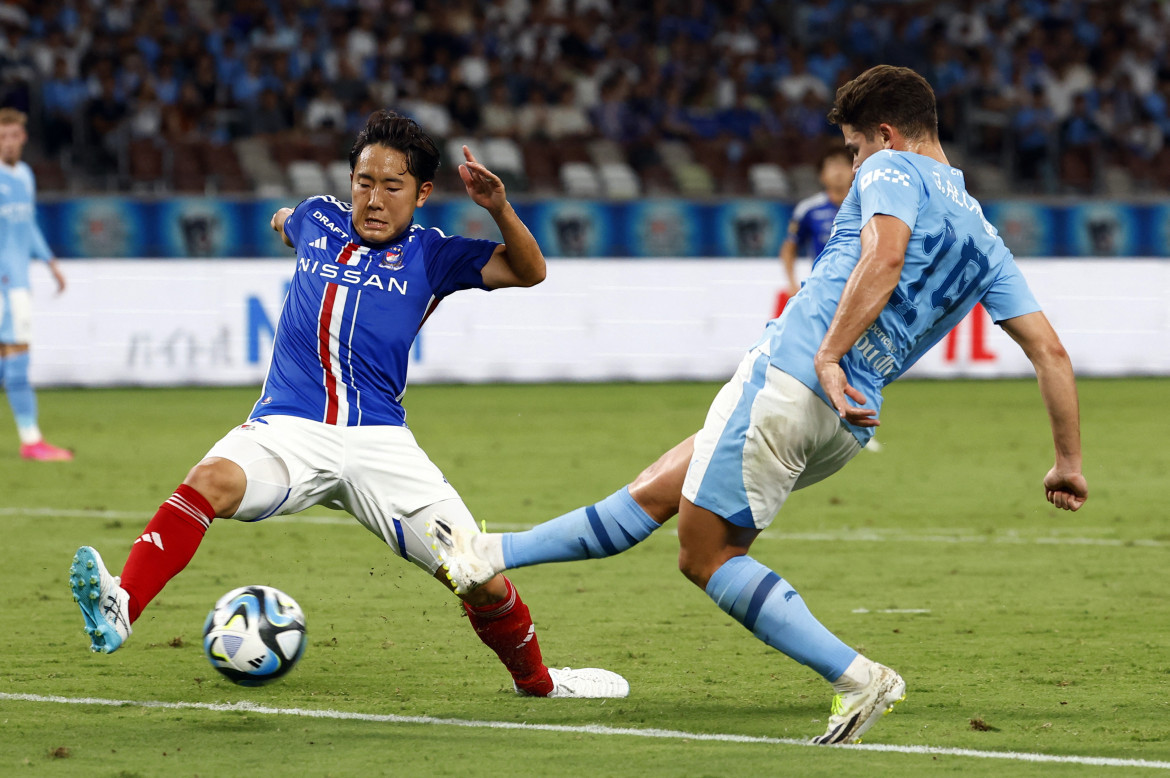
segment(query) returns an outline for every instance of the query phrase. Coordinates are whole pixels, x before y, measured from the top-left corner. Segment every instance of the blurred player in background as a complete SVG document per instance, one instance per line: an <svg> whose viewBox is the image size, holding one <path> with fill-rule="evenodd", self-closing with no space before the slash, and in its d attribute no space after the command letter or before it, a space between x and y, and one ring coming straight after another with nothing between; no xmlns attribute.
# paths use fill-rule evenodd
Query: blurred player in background
<svg viewBox="0 0 1170 778"><path fill-rule="evenodd" d="M468 590L504 569L543 562L610 556L639 543L673 513L669 503L679 497L680 570L762 641L820 673L836 690L827 731L813 742L824 744L854 742L904 695L905 684L899 674L846 646L813 616L792 584L748 555L752 542L783 506L790 493L832 475L854 457L878 424L883 388L898 377L980 301L1032 361L1053 434L1056 463L1042 480L1047 500L1060 509L1078 510L1089 496L1082 470L1077 392L1070 360L1003 242L968 192L961 171L950 166L938 140L935 95L925 79L909 69L878 65L840 88L829 120L838 125L855 160L856 177L838 215L834 232L811 276L780 318L771 321L730 382L716 396L701 432L668 453L630 486L607 498L521 533L474 535L439 521L431 529L458 590Z"/></svg>
<svg viewBox="0 0 1170 778"><path fill-rule="evenodd" d="M65 290L66 280L36 221L35 210L36 185L32 169L20 159L27 139L25 114L13 108L1 108L0 113L0 381L4 386L16 423L20 440L20 454L23 459L42 461L67 461L73 458L71 451L48 444L39 430L36 397L29 379L31 325L30 263L34 257L46 262L60 292Z"/></svg>
<svg viewBox="0 0 1170 778"><path fill-rule="evenodd" d="M787 237L782 243L779 255L784 269L787 286L781 293L774 316L778 317L787 301L799 291L800 285L796 276L796 261L802 250L813 260L813 266L830 237L834 220L842 203L849 191L853 177L853 157L844 146L834 146L822 154L818 163L818 171L823 191L802 200L796 206L789 224Z"/></svg>
<svg viewBox="0 0 1170 778"><path fill-rule="evenodd" d="M539 247L506 198L505 186L464 147L466 161L458 168L469 197L493 217L505 243L452 236L413 224L413 212L428 199L439 160L438 148L413 120L383 110L372 114L350 151L352 205L327 196L310 197L294 209L280 209L271 225L296 252L296 268L276 332L271 364L262 392L246 423L226 434L192 470L135 541L119 580L109 574L96 550L83 545L74 558L70 578L96 652L111 653L120 647L145 606L192 558L213 518L255 521L320 505L347 511L400 555L447 584L426 534L426 520L436 513L470 533L477 525L458 494L416 443L402 408L410 346L423 323L443 298L459 290L531 286L544 280L547 265ZM625 697L629 685L616 673L593 668L553 670L545 667L528 609L506 577L497 576L475 591L460 595L474 630L508 668L519 694L547 697Z"/></svg>

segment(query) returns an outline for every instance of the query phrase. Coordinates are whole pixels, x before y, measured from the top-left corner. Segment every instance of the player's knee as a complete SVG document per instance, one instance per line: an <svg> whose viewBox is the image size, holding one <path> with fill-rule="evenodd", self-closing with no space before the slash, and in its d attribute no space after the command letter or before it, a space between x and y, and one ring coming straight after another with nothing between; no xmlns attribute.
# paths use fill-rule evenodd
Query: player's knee
<svg viewBox="0 0 1170 778"><path fill-rule="evenodd" d="M707 583L717 567L711 565L709 555L684 546L680 546L679 558L678 563L680 572L689 580L696 585L705 590Z"/></svg>
<svg viewBox="0 0 1170 778"><path fill-rule="evenodd" d="M628 488L635 502L656 521L661 524L673 517L678 513L682 489L693 448L693 435L662 456L654 463L641 472Z"/></svg>
<svg viewBox="0 0 1170 778"><path fill-rule="evenodd" d="M638 505L652 518L660 524L668 520L677 513L681 490L673 495L667 494L669 490L661 477L661 472L655 470L656 465L652 465L641 473L628 487L631 496Z"/></svg>
<svg viewBox="0 0 1170 778"><path fill-rule="evenodd" d="M189 472L183 483L193 488L207 500L215 511L216 517L224 518L233 516L237 511L245 493L247 482L243 469L235 463L223 458L208 458L195 465Z"/></svg>

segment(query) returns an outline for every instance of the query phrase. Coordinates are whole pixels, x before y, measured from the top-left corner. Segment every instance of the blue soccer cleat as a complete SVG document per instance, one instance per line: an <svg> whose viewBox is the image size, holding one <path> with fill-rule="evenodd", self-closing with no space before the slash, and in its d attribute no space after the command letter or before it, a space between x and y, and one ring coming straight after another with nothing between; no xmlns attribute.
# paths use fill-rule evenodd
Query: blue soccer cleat
<svg viewBox="0 0 1170 778"><path fill-rule="evenodd" d="M70 569L70 583L74 599L78 603L85 621L85 631L91 638L91 648L92 652L111 653L117 650L132 632L129 617L129 598L127 593L120 585L120 578L111 576L97 551L90 546L81 546L75 555Z"/></svg>

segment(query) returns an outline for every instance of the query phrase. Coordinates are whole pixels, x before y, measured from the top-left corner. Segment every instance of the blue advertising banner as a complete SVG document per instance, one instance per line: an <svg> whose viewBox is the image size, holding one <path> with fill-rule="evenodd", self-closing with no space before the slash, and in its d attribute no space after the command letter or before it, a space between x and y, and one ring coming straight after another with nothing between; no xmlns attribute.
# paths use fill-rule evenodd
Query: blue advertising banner
<svg viewBox="0 0 1170 778"><path fill-rule="evenodd" d="M1137 256L1143 253L1142 214L1139 209L1129 205L1110 202L1098 202L1070 207L1065 212L1066 223L1065 236L1067 242L1064 253L1071 256L1093 256L1098 257Z"/></svg>
<svg viewBox="0 0 1170 778"><path fill-rule="evenodd" d="M774 258L777 254L793 210L790 203L745 198L706 202L655 198L620 202L562 199L518 201L513 205L549 257ZM38 204L38 218L54 252L62 258L205 258L286 256L287 250L270 227L271 215L280 208L296 206L298 198L242 200L190 197L143 200L114 196L51 200ZM1003 200L984 203L985 214L1017 257L1170 257L1170 204L1140 204L1109 201L1047 202L1027 200ZM467 199L429 200L414 216L423 227L437 226L447 233L499 241L501 234L488 213Z"/></svg>
<svg viewBox="0 0 1170 778"><path fill-rule="evenodd" d="M983 203L984 215L997 229L1008 248L1018 257L1043 257L1059 255L1056 239L1058 235L1058 221L1052 208L1032 202L1015 200Z"/></svg>

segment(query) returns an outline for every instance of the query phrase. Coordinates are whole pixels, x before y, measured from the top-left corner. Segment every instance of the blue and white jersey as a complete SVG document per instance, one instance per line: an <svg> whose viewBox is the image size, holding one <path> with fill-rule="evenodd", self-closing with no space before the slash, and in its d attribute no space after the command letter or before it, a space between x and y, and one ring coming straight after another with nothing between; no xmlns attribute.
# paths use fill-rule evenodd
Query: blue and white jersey
<svg viewBox="0 0 1170 778"><path fill-rule="evenodd" d="M900 279L886 306L841 362L849 383L866 395L866 407L880 411L883 388L901 375L981 302L995 322L1041 310L1011 255L977 202L966 190L962 171L917 154L885 150L873 155L863 163L840 210L830 239L800 294L791 299L780 318L770 322L759 344L775 366L800 380L830 404L814 371L814 357L833 318L845 286L861 256L860 230L876 214L891 215L909 226L911 234ZM854 434L863 445L873 435L872 428L853 427Z"/></svg>
<svg viewBox="0 0 1170 778"><path fill-rule="evenodd" d="M788 237L796 243L799 251L806 251L813 259L814 266L830 237L834 220L838 212L838 208L824 191L800 201L796 206L789 224Z"/></svg>
<svg viewBox="0 0 1170 778"><path fill-rule="evenodd" d="M31 168L21 160L11 167L0 161L0 289L29 288L29 267L31 258L38 258L46 261L52 257L52 253L36 221L35 212L35 179Z"/></svg>
<svg viewBox="0 0 1170 778"><path fill-rule="evenodd" d="M388 244L365 244L351 223L351 205L327 196L315 196L301 202L285 222L284 231L296 249L296 268L276 329L272 358L261 396L250 416L254 418L270 415L293 416L341 426L406 425L401 400L406 388L409 351L417 332L441 299L458 290L484 287L481 271L498 243L446 235L438 229L413 225Z"/></svg>

